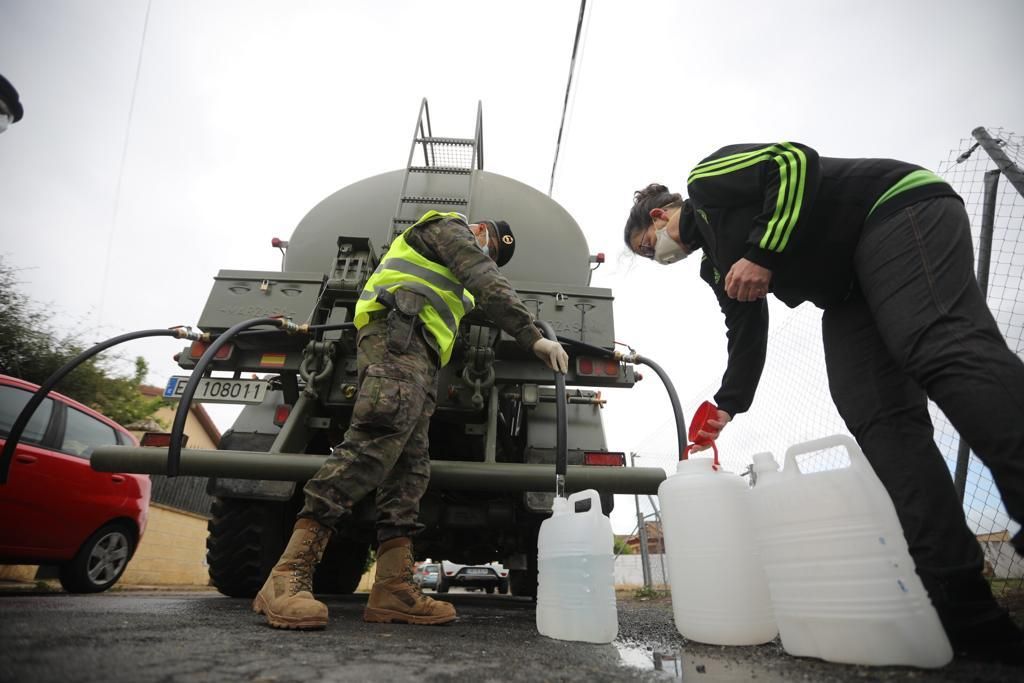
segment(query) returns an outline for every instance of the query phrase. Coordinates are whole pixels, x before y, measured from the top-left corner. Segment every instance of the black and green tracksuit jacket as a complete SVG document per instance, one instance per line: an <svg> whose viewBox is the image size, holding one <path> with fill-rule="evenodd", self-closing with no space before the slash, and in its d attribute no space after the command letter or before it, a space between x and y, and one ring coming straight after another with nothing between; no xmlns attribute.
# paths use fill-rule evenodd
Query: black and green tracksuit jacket
<svg viewBox="0 0 1024 683"><path fill-rule="evenodd" d="M889 159L856 159L820 157L816 151L800 143L783 142L775 144L741 144L724 147L699 163L688 175L687 186L692 212L682 212L679 232L684 243L703 250L701 277L714 289L727 322L729 362L715 404L732 415L749 409L764 365L768 326L767 302L737 302L724 294L724 278L734 263L743 257L772 271L771 292L792 308L808 300L823 309L847 299L856 287L853 265L853 252L865 227L917 201L937 196L957 196L953 189L938 176L913 164Z"/></svg>

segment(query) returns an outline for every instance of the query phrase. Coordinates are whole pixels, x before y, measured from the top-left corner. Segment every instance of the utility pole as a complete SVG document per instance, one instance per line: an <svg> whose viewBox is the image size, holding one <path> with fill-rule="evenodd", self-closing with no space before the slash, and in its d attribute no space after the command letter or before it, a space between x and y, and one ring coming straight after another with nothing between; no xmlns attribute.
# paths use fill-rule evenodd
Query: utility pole
<svg viewBox="0 0 1024 683"><path fill-rule="evenodd" d="M650 568L645 518L640 508L639 498L639 494L634 494L637 517L641 558L644 585L646 589L652 589L651 573ZM635 460L637 456L635 452L631 452L631 466L635 468Z"/></svg>
<svg viewBox="0 0 1024 683"><path fill-rule="evenodd" d="M665 564L666 553L664 529L659 507L657 503L650 494L647 497L653 509L659 535L659 540L658 544L659 550L659 556L661 568L661 584L668 585L669 581Z"/></svg>

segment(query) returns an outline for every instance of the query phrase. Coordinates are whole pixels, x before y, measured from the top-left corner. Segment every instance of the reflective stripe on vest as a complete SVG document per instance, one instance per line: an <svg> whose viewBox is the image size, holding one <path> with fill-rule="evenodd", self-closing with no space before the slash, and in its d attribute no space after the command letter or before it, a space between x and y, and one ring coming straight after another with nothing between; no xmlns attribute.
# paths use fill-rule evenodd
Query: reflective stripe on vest
<svg viewBox="0 0 1024 683"><path fill-rule="evenodd" d="M386 308L377 300L382 291L393 292L400 288L415 292L425 297L425 304L418 315L436 341L442 366L449 362L460 322L463 316L474 308L474 300L448 268L424 257L409 246L405 237L412 228L440 218L458 218L464 220L460 214L447 214L431 211L392 242L385 258L368 280L356 305L354 323L358 329L369 323L369 314Z"/></svg>

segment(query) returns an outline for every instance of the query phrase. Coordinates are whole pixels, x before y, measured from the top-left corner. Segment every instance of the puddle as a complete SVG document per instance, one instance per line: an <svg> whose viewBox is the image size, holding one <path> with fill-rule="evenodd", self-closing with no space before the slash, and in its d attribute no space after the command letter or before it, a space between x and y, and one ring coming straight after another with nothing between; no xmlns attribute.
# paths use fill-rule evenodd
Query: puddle
<svg viewBox="0 0 1024 683"><path fill-rule="evenodd" d="M746 682L756 677L759 682L784 683L785 679L774 673L768 673L738 659L732 660L724 654L712 657L701 654L691 654L684 651L662 651L638 644L618 641L613 643L621 658L621 666L636 669L658 672L666 681L681 681L707 683Z"/></svg>

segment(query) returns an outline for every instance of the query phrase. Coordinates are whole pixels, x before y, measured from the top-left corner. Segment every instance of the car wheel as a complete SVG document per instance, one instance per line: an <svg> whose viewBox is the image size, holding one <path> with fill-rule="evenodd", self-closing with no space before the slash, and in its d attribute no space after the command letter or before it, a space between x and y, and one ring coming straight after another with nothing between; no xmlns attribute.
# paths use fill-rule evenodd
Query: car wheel
<svg viewBox="0 0 1024 683"><path fill-rule="evenodd" d="M435 590L435 592L441 594L448 593L449 589L449 583L442 576L438 580Z"/></svg>
<svg viewBox="0 0 1024 683"><path fill-rule="evenodd" d="M493 594L495 590L495 587L490 585L485 588L487 594Z"/></svg>
<svg viewBox="0 0 1024 683"><path fill-rule="evenodd" d="M59 575L60 581L65 590L71 593L95 593L107 590L121 577L134 551L134 534L127 524L120 522L113 522L102 527L86 540L71 561L60 566Z"/></svg>
<svg viewBox="0 0 1024 683"><path fill-rule="evenodd" d="M498 588L498 592L503 595L509 593L509 584L507 578L499 582Z"/></svg>

